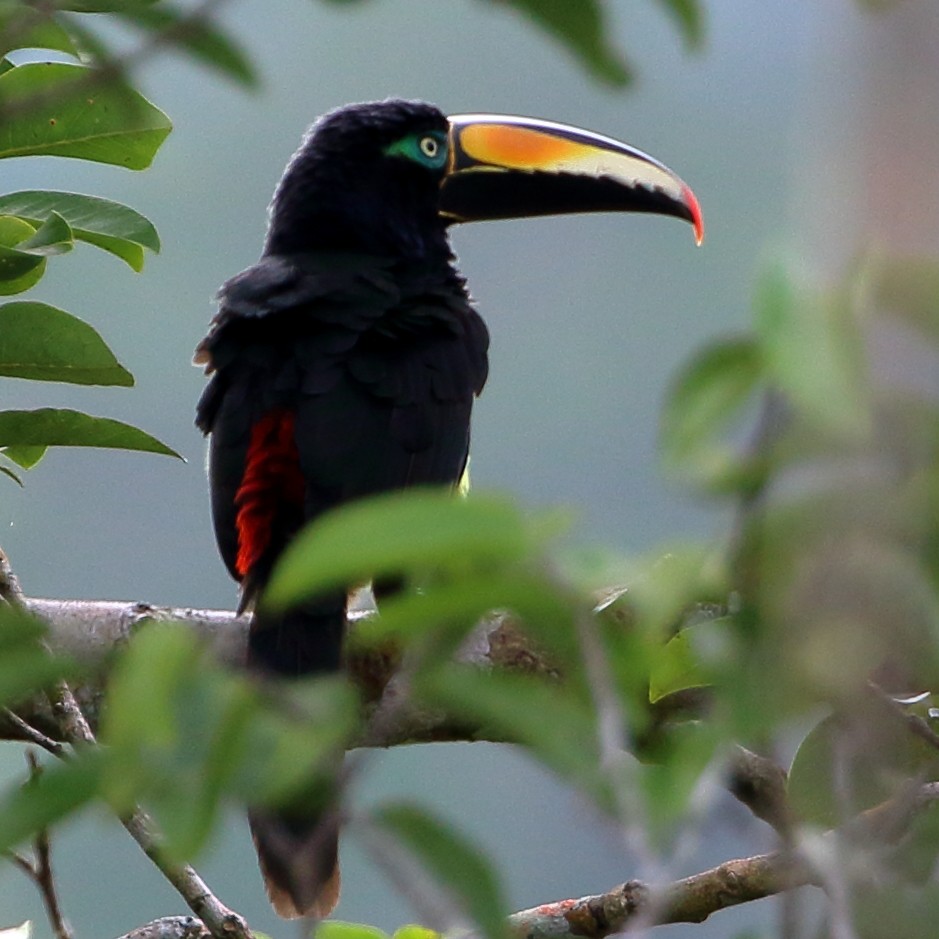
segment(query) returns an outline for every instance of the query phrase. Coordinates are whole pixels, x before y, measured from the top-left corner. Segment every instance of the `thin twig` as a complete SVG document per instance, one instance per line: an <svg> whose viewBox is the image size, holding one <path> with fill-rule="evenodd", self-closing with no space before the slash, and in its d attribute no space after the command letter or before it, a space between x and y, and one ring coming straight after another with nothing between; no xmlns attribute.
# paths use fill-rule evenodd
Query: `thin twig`
<svg viewBox="0 0 939 939"><path fill-rule="evenodd" d="M139 807L121 821L124 827L148 857L180 894L192 910L216 939L251 939L251 933L246 921L219 901L191 865L174 865L163 856L153 823ZM95 736L66 682L60 682L55 688L53 711L58 717L63 735L68 742L77 747L95 745Z"/></svg>
<svg viewBox="0 0 939 939"><path fill-rule="evenodd" d="M33 844L34 857L33 861L14 851L5 852L5 856L15 864L34 884L39 892L46 910L55 939L73 939L73 933L63 915L59 901L51 861L51 846L47 829L43 828L36 834ZM30 781L35 780L42 773L42 768L33 750L27 750L26 755Z"/></svg>
<svg viewBox="0 0 939 939"><path fill-rule="evenodd" d="M52 739L24 720L11 709L5 707L0 709L6 720L20 732L25 740L45 750L58 758L63 759L68 755L68 749L59 742Z"/></svg>

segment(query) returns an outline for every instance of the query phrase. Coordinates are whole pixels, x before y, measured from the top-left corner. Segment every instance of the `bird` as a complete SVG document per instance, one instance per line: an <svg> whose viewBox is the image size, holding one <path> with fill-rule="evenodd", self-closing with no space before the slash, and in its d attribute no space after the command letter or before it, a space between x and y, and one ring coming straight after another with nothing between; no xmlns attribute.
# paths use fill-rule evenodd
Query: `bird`
<svg viewBox="0 0 939 939"><path fill-rule="evenodd" d="M337 590L286 612L270 613L259 601L278 559L299 530L333 508L370 495L419 486L457 487L468 461L472 404L487 382L489 334L458 269L449 236L452 225L467 222L593 211L653 212L690 221L699 244L703 234L702 212L691 190L676 174L647 154L610 137L547 120L485 113L449 115L425 102L392 99L344 106L324 114L308 129L277 185L270 205L267 232L259 261L220 287L218 311L193 357L209 377L197 406L196 424L209 439L207 464L213 525L221 558L240 587L240 610L252 609L246 668L266 680L291 680L341 671L347 592ZM338 813L295 804L248 812L265 887L276 913L286 918L327 916L339 901Z"/></svg>

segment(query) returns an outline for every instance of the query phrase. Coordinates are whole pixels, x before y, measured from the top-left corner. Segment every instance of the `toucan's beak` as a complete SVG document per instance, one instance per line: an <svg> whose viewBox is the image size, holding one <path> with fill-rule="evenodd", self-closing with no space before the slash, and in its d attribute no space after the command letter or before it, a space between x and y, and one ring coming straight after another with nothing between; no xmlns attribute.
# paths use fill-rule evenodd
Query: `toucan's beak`
<svg viewBox="0 0 939 939"><path fill-rule="evenodd" d="M616 140L574 127L537 119L491 114L468 114L449 117L449 161L440 196L440 213L452 223L598 211L650 212L676 216L692 223L697 245L703 240L703 222L699 204L692 191L675 173L649 155Z"/></svg>

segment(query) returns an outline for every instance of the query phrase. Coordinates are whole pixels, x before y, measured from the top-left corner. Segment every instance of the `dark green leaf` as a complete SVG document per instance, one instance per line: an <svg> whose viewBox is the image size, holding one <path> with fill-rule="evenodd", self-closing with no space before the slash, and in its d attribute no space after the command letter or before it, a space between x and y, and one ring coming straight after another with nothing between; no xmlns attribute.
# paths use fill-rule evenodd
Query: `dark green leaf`
<svg viewBox="0 0 939 939"><path fill-rule="evenodd" d="M759 282L756 299L756 327L762 354L768 374L810 421L832 432L851 438L866 435L871 425L870 405L861 338L847 292L825 297L797 288L781 266L765 271Z"/></svg>
<svg viewBox="0 0 939 939"><path fill-rule="evenodd" d="M0 464L0 473L11 479L22 487L23 485L21 478L11 469L4 465Z"/></svg>
<svg viewBox="0 0 939 939"><path fill-rule="evenodd" d="M0 55L5 56L8 52L18 49L50 49L77 56L77 51L69 34L51 15L31 5L5 0L0 6Z"/></svg>
<svg viewBox="0 0 939 939"><path fill-rule="evenodd" d="M178 453L150 435L132 426L112 419L95 417L74 410L49 408L29 411L8 410L0 412L0 446L81 446L123 449L155 453L182 458Z"/></svg>
<svg viewBox="0 0 939 939"><path fill-rule="evenodd" d="M404 803L386 805L372 813L374 821L389 832L417 858L430 878L461 904L464 913L476 924L489 939L505 939L507 932L504 918L506 907L498 880L484 855L450 826L418 808Z"/></svg>
<svg viewBox="0 0 939 939"><path fill-rule="evenodd" d="M594 76L614 86L625 86L631 79L631 71L622 56L610 42L600 0L518 0L489 0L493 3L512 7L558 40Z"/></svg>
<svg viewBox="0 0 939 939"><path fill-rule="evenodd" d="M141 5L126 7L116 11L121 18L149 32L158 33L164 43L168 42L181 48L196 60L244 86L252 88L257 85L257 77L250 61L244 51L234 39L224 33L218 25L201 16L193 16L190 11L175 9L164 4L147 6Z"/></svg>
<svg viewBox="0 0 939 939"><path fill-rule="evenodd" d="M672 16L678 25L687 46L693 48L701 44L704 31L703 10L700 0L659 0Z"/></svg>
<svg viewBox="0 0 939 939"><path fill-rule="evenodd" d="M730 423L751 400L762 377L762 361L754 340L743 338L723 342L707 347L684 368L671 390L663 412L661 436L664 462L670 471L712 486L726 480L741 466L741 458L735 448L720 438Z"/></svg>
<svg viewBox="0 0 939 939"><path fill-rule="evenodd" d="M97 332L90 326L67 312L43 303L26 301L15 301L0 305L0 376L88 385L115 385L129 387L134 384L133 376L123 368Z"/></svg>
<svg viewBox="0 0 939 939"><path fill-rule="evenodd" d="M264 601L282 607L328 589L348 585L375 577L430 570L453 570L475 565L503 563L520 559L531 548L531 535L521 512L504 498L475 495L462 499L445 490L415 490L405 493L390 493L347 505L316 520L292 542L276 568Z"/></svg>
<svg viewBox="0 0 939 939"><path fill-rule="evenodd" d="M160 249L159 237L152 223L142 215L127 206L102 198L66 192L46 191L21 191L0 196L0 213L18 216L38 225L53 213L58 213L69 223L75 238L97 246L119 257L137 271L142 270L145 248L158 253Z"/></svg>
<svg viewBox="0 0 939 939"><path fill-rule="evenodd" d="M4 114L4 133L0 151L0 158L41 155L64 156L124 166L131 169L145 169L172 127L169 119L137 92L112 80L105 81L90 68L60 63L28 63L0 74L0 109Z"/></svg>
<svg viewBox="0 0 939 939"><path fill-rule="evenodd" d="M45 767L39 776L7 793L0 802L0 851L7 851L52 825L68 817L96 796L100 777L100 761L96 752L86 751L80 757Z"/></svg>
<svg viewBox="0 0 939 939"><path fill-rule="evenodd" d="M42 446L17 446L15 447L5 447L0 451L6 457L24 469L28 470L34 467L40 461L48 449Z"/></svg>
<svg viewBox="0 0 939 939"><path fill-rule="evenodd" d="M159 0L55 0L55 5L58 9L82 13L102 13L121 12L130 7L138 7L152 5Z"/></svg>

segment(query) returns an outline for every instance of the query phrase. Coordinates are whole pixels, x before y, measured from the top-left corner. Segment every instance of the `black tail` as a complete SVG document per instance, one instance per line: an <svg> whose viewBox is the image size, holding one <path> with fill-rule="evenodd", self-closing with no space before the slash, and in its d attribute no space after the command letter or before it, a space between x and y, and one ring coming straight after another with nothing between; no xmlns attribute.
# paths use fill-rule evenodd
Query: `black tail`
<svg viewBox="0 0 939 939"><path fill-rule="evenodd" d="M251 810L249 822L266 888L275 911L284 918L328 915L338 902L340 885L338 857L338 815L335 806L325 809L300 804L277 810ZM344 593L330 596L284 614L254 613L249 636L247 663L250 671L266 676L292 678L339 671L346 616L346 598Z"/></svg>

